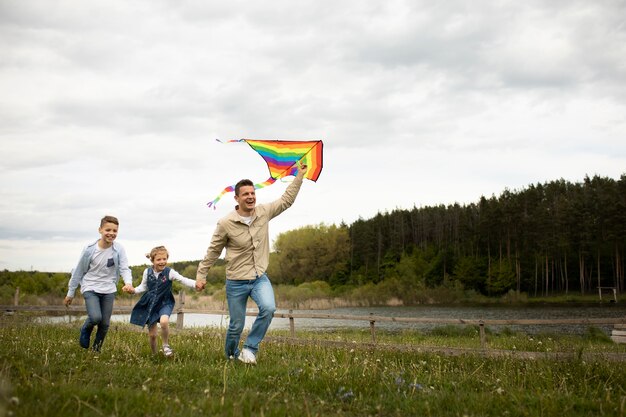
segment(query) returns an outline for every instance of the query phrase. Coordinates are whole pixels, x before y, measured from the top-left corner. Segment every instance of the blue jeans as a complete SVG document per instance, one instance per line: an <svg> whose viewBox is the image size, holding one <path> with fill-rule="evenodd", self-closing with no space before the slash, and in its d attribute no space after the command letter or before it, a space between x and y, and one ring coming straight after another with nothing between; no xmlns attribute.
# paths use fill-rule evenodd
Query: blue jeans
<svg viewBox="0 0 626 417"><path fill-rule="evenodd" d="M256 354L260 343L264 337L269 327L276 309L274 294L270 280L265 273L254 280L226 280L226 294L229 310L230 320L226 336L225 349L226 358L239 355L239 343L242 332L244 328L246 315L246 305L249 296L257 304L259 311L245 342L243 346Z"/></svg>
<svg viewBox="0 0 626 417"><path fill-rule="evenodd" d="M97 326L97 330L93 345L93 350L100 350L109 328L116 293L105 294L97 293L93 291L85 291L83 295L88 316L84 324L81 329L80 343L83 348L88 348L91 334L94 327Z"/></svg>

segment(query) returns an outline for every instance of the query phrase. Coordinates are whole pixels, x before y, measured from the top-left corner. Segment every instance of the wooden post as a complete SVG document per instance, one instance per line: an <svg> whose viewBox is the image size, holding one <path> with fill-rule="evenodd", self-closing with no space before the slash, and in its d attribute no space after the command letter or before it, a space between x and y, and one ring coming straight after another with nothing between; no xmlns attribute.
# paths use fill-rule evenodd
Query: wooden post
<svg viewBox="0 0 626 417"><path fill-rule="evenodd" d="M481 349L485 349L486 347L486 343L485 326L483 321L481 320L479 321L479 325L480 343Z"/></svg>
<svg viewBox="0 0 626 417"><path fill-rule="evenodd" d="M375 324L375 320L370 320L370 330L373 344L374 343L376 343ZM373 316L373 313L370 313L370 316Z"/></svg>
<svg viewBox="0 0 626 417"><path fill-rule="evenodd" d="M602 287L598 286L599 298L601 302L602 300L602 290L611 290L613 294L613 300L610 302L617 302L617 288L615 287Z"/></svg>
<svg viewBox="0 0 626 417"><path fill-rule="evenodd" d="M177 316L177 322L176 320L177 329L183 329L184 325L184 312L185 296L185 292L180 290L179 295L179 306Z"/></svg>
<svg viewBox="0 0 626 417"><path fill-rule="evenodd" d="M615 343L626 344L626 325L622 324L616 324L615 326L614 324L614 328L612 331L611 338Z"/></svg>
<svg viewBox="0 0 626 417"><path fill-rule="evenodd" d="M290 336L293 338L295 338L295 324L294 319L292 315L293 311L291 308L289 311L289 318Z"/></svg>
<svg viewBox="0 0 626 417"><path fill-rule="evenodd" d="M16 287L14 295L13 306L18 306L19 304L19 294L20 290L19 287ZM6 314L13 315L15 319L16 319L18 315L17 313L17 309L13 310L8 310L6 313Z"/></svg>

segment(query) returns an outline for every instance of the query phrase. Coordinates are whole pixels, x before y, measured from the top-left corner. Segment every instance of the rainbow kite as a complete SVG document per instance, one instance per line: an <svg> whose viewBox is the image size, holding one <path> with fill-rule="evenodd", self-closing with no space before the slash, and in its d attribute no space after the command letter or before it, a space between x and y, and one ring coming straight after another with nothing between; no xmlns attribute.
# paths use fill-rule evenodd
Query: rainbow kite
<svg viewBox="0 0 626 417"><path fill-rule="evenodd" d="M255 189L262 188L272 184L278 179L292 175L296 176L298 164L300 163L308 166L305 177L313 181L317 180L321 172L323 165L323 143L321 140L311 141L292 141L239 139L240 140L228 140L225 143L244 142L248 143L256 152L260 154L267 164L270 174L270 178L263 182L254 185ZM206 205L209 207L214 207L224 194L234 191L234 186L228 186L211 202ZM219 142L223 143L220 139L215 139Z"/></svg>

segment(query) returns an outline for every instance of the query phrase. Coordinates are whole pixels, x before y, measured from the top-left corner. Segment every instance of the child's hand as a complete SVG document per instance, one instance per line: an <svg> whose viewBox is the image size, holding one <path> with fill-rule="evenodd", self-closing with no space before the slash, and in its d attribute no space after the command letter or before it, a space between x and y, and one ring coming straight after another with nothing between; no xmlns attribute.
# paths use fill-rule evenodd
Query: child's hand
<svg viewBox="0 0 626 417"><path fill-rule="evenodd" d="M205 286L206 286L206 282L201 281L197 280L196 281L196 286L195 284L196 291L200 292L200 291L204 290Z"/></svg>
<svg viewBox="0 0 626 417"><path fill-rule="evenodd" d="M122 289L123 291L131 294L135 294L135 290L132 284L126 284Z"/></svg>
<svg viewBox="0 0 626 417"><path fill-rule="evenodd" d="M64 304L65 306L69 306L72 303L73 297L66 296L64 300Z"/></svg>

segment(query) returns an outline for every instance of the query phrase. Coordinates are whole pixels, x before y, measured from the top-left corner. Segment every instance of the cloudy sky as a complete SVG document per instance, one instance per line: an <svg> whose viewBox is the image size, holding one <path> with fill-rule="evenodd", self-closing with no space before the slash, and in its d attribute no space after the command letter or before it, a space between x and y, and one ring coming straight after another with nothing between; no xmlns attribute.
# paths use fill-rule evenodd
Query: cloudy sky
<svg viewBox="0 0 626 417"><path fill-rule="evenodd" d="M217 220L234 207L232 194L226 195L214 210L205 207L225 186L245 177L261 182L269 176L264 161L245 144L219 144L215 139L323 139L325 166L317 183L306 181L294 206L271 223L271 236L306 225L347 223L397 208L478 201L482 197L561 178L578 183L588 174L619 178L626 170L626 4L623 0L573 1L551 0L507 1L345 0L227 2L150 0L124 1L0 0L0 269L19 270L70 271L84 245L98 238L99 218L108 213L121 220L119 240L127 249L132 266L146 262L143 254L155 245L166 244L174 261L202 259ZM279 197L287 185L281 182L257 192L260 203Z"/></svg>

